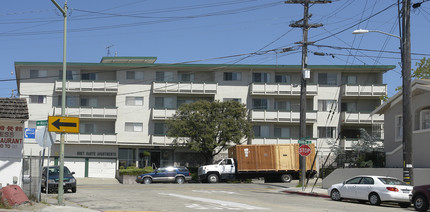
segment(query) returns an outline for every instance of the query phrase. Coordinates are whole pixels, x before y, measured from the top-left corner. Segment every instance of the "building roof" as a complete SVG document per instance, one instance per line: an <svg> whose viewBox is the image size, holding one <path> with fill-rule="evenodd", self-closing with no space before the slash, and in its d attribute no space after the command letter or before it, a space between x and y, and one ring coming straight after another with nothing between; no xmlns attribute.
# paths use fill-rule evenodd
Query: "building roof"
<svg viewBox="0 0 430 212"><path fill-rule="evenodd" d="M390 108L393 105L397 103L402 101L402 91L399 91L399 92L395 94L373 111L372 110L371 115L376 114L384 114L386 110ZM411 90L412 96L424 92L430 92L430 79L415 79L411 84Z"/></svg>
<svg viewBox="0 0 430 212"><path fill-rule="evenodd" d="M22 98L0 98L0 119L14 119L27 120L29 117L26 99Z"/></svg>

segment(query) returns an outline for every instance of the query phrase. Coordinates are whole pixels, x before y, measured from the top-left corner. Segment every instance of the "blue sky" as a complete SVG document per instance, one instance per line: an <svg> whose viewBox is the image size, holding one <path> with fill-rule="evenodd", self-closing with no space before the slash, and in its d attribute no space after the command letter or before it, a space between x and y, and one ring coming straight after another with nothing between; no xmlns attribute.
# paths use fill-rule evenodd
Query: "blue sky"
<svg viewBox="0 0 430 212"><path fill-rule="evenodd" d="M299 46L294 43L302 40L302 32L300 28L291 28L288 24L303 18L303 6L296 4L284 4L284 1L271 0L110 0L69 0L67 62L97 62L108 53L106 47L110 46L110 56L151 56L158 57L157 63L174 63L194 61L200 63L300 65L301 53ZM384 83L388 84L390 97L395 94L394 88L401 84L400 54L391 52L399 52L399 39L377 33L369 33L365 35L352 35L352 31L359 28L379 30L398 35L397 0L335 0L329 4L318 4L311 6L310 10L312 14L311 23L321 23L325 26L309 30L309 41L317 41L314 46L309 47L309 65L396 65L397 69L387 72L384 76ZM12 89L16 89L14 70L14 62L32 61L37 62L61 62L63 48L63 17L50 0L15 0L3 5L0 9L0 97L10 97ZM428 36L430 32L430 2L425 2L417 9L411 9L412 60L413 68L418 59L430 55ZM282 48L292 47L293 51L281 53ZM323 52L327 56L315 56L312 52ZM64 0L57 0L60 5L64 6Z"/></svg>

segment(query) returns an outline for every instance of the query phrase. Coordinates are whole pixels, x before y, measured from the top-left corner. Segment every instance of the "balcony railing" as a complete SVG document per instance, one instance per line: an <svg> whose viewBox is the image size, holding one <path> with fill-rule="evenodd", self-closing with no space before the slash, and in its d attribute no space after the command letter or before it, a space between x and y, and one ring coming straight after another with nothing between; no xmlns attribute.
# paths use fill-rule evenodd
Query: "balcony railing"
<svg viewBox="0 0 430 212"><path fill-rule="evenodd" d="M342 85L342 92L343 96L383 96L387 94L387 85L349 85L346 84Z"/></svg>
<svg viewBox="0 0 430 212"><path fill-rule="evenodd" d="M74 144L116 144L117 142L117 135L115 134L84 134L86 133L70 134L66 133L65 136L65 143ZM57 143L60 139L60 134L57 134L56 137Z"/></svg>
<svg viewBox="0 0 430 212"><path fill-rule="evenodd" d="M161 145L165 146L169 145L173 145L173 142L174 138L168 137L165 135L151 135L151 144L154 145Z"/></svg>
<svg viewBox="0 0 430 212"><path fill-rule="evenodd" d="M298 138L256 138L252 139L252 144L297 144L298 142ZM310 138L305 140L309 140L313 143L311 144L316 144L317 139L315 138Z"/></svg>
<svg viewBox="0 0 430 212"><path fill-rule="evenodd" d="M251 113L251 121L273 122L294 122L298 123L300 120L300 112L286 111L280 111L260 110L252 110ZM306 112L306 122L308 123L312 123L316 122L317 118L317 112L315 111L308 112L310 111Z"/></svg>
<svg viewBox="0 0 430 212"><path fill-rule="evenodd" d="M252 83L250 87L250 93L256 95L262 95L260 94L269 95L300 95L301 86L300 85L290 84L280 84L256 83ZM316 85L308 84L306 87L306 91L307 95L317 95L318 91L318 85Z"/></svg>
<svg viewBox="0 0 430 212"><path fill-rule="evenodd" d="M172 117L176 113L176 109L166 109L168 108L162 109L152 108L152 119L155 120L165 120Z"/></svg>
<svg viewBox="0 0 430 212"><path fill-rule="evenodd" d="M117 93L118 91L118 82L108 81L66 81L65 91L70 92L98 92ZM62 91L62 81L56 81L55 84L55 91L60 92Z"/></svg>
<svg viewBox="0 0 430 212"><path fill-rule="evenodd" d="M65 115L67 116L85 118L91 118L112 119L116 119L117 117L117 108L105 108L85 107L76 107L78 108L70 107L66 107L65 110ZM54 107L54 116L60 116L61 114L61 107Z"/></svg>
<svg viewBox="0 0 430 212"><path fill-rule="evenodd" d="M341 122L345 124L364 124L383 123L384 121L384 115L378 115L376 114L372 116L371 117L370 112L341 112Z"/></svg>
<svg viewBox="0 0 430 212"><path fill-rule="evenodd" d="M153 82L153 93L173 93L194 94L216 94L218 85L217 83L208 83L202 82L204 83L192 82Z"/></svg>

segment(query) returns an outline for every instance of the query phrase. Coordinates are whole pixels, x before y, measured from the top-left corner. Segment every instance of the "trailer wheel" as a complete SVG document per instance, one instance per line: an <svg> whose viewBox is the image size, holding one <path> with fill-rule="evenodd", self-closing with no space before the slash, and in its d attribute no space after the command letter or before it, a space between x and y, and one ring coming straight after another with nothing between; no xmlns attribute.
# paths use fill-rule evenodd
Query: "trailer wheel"
<svg viewBox="0 0 430 212"><path fill-rule="evenodd" d="M288 183L292 181L292 175L290 174L285 174L281 175L281 181L285 183Z"/></svg>
<svg viewBox="0 0 430 212"><path fill-rule="evenodd" d="M209 176L208 174L207 181L210 183L218 183L219 179L219 178L217 174L210 174Z"/></svg>

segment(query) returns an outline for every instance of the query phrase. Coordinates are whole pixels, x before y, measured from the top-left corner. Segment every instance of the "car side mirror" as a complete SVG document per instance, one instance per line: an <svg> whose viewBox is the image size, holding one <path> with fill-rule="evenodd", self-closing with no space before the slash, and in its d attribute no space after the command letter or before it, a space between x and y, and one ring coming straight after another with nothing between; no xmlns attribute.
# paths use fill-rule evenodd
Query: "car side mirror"
<svg viewBox="0 0 430 212"><path fill-rule="evenodd" d="M76 172L71 172L71 175L74 175L75 173Z"/></svg>
<svg viewBox="0 0 430 212"><path fill-rule="evenodd" d="M344 186L346 183L346 181L341 182L343 183Z"/></svg>

